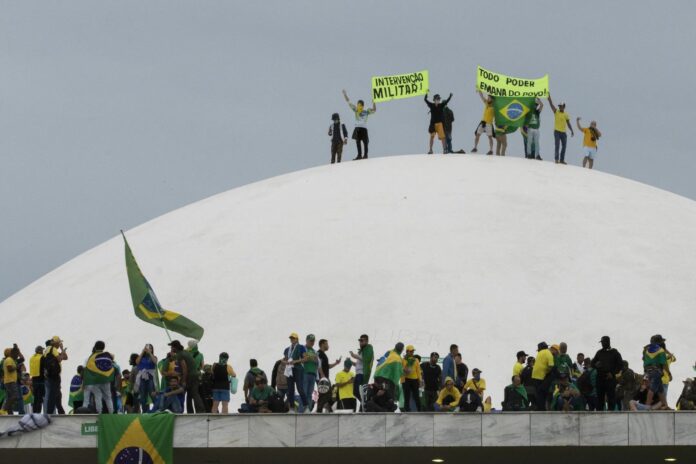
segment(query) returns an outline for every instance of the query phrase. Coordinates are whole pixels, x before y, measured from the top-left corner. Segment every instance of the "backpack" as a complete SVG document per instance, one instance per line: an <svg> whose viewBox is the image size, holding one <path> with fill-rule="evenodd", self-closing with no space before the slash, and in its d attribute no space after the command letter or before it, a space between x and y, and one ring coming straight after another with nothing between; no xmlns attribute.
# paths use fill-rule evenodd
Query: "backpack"
<svg viewBox="0 0 696 464"><path fill-rule="evenodd" d="M55 379L59 378L61 372L61 368L60 363L55 355L50 350L45 356L44 366L45 372L45 376L48 378Z"/></svg>
<svg viewBox="0 0 696 464"><path fill-rule="evenodd" d="M276 391L275 391L268 397L268 408L271 412L276 413L285 413L289 410L288 406L285 402L281 393Z"/></svg>
<svg viewBox="0 0 696 464"><path fill-rule="evenodd" d="M591 378L591 371L588 369L583 372L577 381L577 385L580 392L584 395L588 395L592 393L593 388Z"/></svg>

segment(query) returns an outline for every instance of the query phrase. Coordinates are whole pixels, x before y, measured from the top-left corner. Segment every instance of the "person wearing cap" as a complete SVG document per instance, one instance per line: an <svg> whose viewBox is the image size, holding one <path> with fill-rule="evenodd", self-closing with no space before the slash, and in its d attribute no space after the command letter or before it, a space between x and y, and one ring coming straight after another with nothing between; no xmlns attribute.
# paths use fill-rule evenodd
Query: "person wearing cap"
<svg viewBox="0 0 696 464"><path fill-rule="evenodd" d="M654 401L654 397L657 396L661 404L663 409L669 409L662 381L662 377L667 365L667 355L661 344L667 341L660 335L653 335L650 340L650 343L644 347L642 357L645 375L648 379L649 383L649 390L647 395L647 399L645 404L652 405Z"/></svg>
<svg viewBox="0 0 696 464"><path fill-rule="evenodd" d="M535 403L537 411L545 411L547 408L547 401L552 380L552 374L554 366L554 357L546 342L539 342L537 356L532 371L532 375L536 396Z"/></svg>
<svg viewBox="0 0 696 464"><path fill-rule="evenodd" d="M480 375L482 372L479 368L474 368L472 372L472 378L467 381L463 387L463 391L473 390L480 398L482 401L484 398L484 392L486 388L486 383L485 379L481 378Z"/></svg>
<svg viewBox="0 0 696 464"><path fill-rule="evenodd" d="M461 398L461 392L455 387L454 380L450 377L446 377L444 386L440 391L437 399L434 404L435 411L446 412L454 411L457 407Z"/></svg>
<svg viewBox="0 0 696 464"><path fill-rule="evenodd" d="M433 143L435 135L437 135L443 147L443 154L448 154L448 149L446 139L446 135L444 127L444 110L453 96L451 92L449 96L446 100L442 101L439 94L434 95L433 102L428 101L428 96L427 92L423 99L430 110L429 137L429 149L428 154L433 154Z"/></svg>
<svg viewBox="0 0 696 464"><path fill-rule="evenodd" d="M345 89L343 93L344 98L355 115L355 127L351 138L356 141L357 151L357 157L353 160L368 159L368 149L369 139L367 125L368 116L376 112L376 105L374 101L373 102L372 108L365 108L364 101L362 100L358 100L357 105L353 105L350 101ZM361 141L364 148L364 156L361 147Z"/></svg>
<svg viewBox="0 0 696 464"><path fill-rule="evenodd" d="M605 335L601 337L600 343L602 347L595 355L592 360L592 365L597 371L597 392L598 410L602 411L607 406L609 411L614 411L616 406L616 375L620 373L623 366L623 362L621 354L616 349L611 347L611 342L610 337Z"/></svg>
<svg viewBox="0 0 696 464"><path fill-rule="evenodd" d="M35 347L35 354L29 359L29 372L32 379L32 385L34 400L33 398L32 411L34 413L41 413L42 409L42 405L45 393L44 375L43 370L41 367L41 362L43 358L43 353L44 349L41 345Z"/></svg>
<svg viewBox="0 0 696 464"><path fill-rule="evenodd" d="M184 349L183 345L178 340L174 340L167 345L171 347L171 353L181 369L182 373L180 386L185 388L187 400L191 396L192 405L195 409L196 413L203 413L205 409L200 393L199 388L200 379L199 374L195 369L196 364L190 352ZM187 407L187 413L190 414L194 413L193 409Z"/></svg>
<svg viewBox="0 0 696 464"><path fill-rule="evenodd" d="M441 383L441 376L442 370L438 364L439 356L438 352L432 352L429 357L428 361L421 363L421 369L424 389L423 393L424 399L424 411L434 411L434 404L438 396Z"/></svg>
<svg viewBox="0 0 696 464"><path fill-rule="evenodd" d="M513 366L512 373L513 376L520 376L522 371L525 366L525 362L528 355L523 351L518 351L516 355L516 361Z"/></svg>
<svg viewBox="0 0 696 464"><path fill-rule="evenodd" d="M355 381L353 385L355 398L360 398L360 387L369 383L372 372L372 368L374 360L374 351L372 346L369 342L369 338L367 334L362 334L359 338L359 348L357 354L350 350L350 356L355 362Z"/></svg>
<svg viewBox="0 0 696 464"><path fill-rule="evenodd" d="M303 356L304 379L303 388L307 401L307 410L308 412L312 411L314 405L313 398L312 399L317 380L318 358L316 351L313 347L315 343L315 334L310 334L306 336L305 352Z"/></svg>
<svg viewBox="0 0 696 464"><path fill-rule="evenodd" d="M493 132L494 110L493 105L494 101L494 97L490 95L485 96L479 89L477 92L484 105L484 109L482 118L475 131L475 144L470 153L476 153L481 134L486 133L489 141L489 150L486 155L493 155Z"/></svg>
<svg viewBox="0 0 696 464"><path fill-rule="evenodd" d="M299 398L298 412L303 413L308 403L304 388L304 369L302 364L306 350L305 346L299 344L299 336L295 331L289 335L290 345L284 351L284 358L286 361L285 375L288 382L288 401L290 409L294 409L295 404L295 391L297 391Z"/></svg>
<svg viewBox="0 0 696 464"><path fill-rule="evenodd" d="M45 396L43 405L45 414L53 414L56 410L60 414L64 414L65 412L62 406L61 377L61 366L62 362L68 359L67 350L63 345L63 340L58 336L53 336L47 343L47 347L44 353L43 366L44 364L44 374Z"/></svg>
<svg viewBox="0 0 696 464"><path fill-rule="evenodd" d="M345 124L340 123L340 117L338 113L333 113L331 118L333 123L329 126L328 134L331 139L331 164L340 163L342 156L343 146L347 144L348 140L348 133Z"/></svg>
<svg viewBox="0 0 696 464"><path fill-rule="evenodd" d="M346 359L342 370L337 373L335 377L335 387L337 390L337 409L354 411L356 407L356 397L354 396L353 385L355 379L355 375L351 370L353 364L351 359Z"/></svg>
<svg viewBox="0 0 696 464"><path fill-rule="evenodd" d="M222 352L219 356L219 360L212 365L212 413L216 414L220 413L219 408L221 404L221 414L228 414L228 406L230 399L230 392L231 380L236 377L236 373L230 364L228 363L229 357L228 353Z"/></svg>
<svg viewBox="0 0 696 464"><path fill-rule="evenodd" d="M584 404L582 400L582 396L576 386L570 382L569 374L564 372L559 374L558 382L554 390L551 408L554 410L567 412L572 410L577 411L584 409Z"/></svg>
<svg viewBox="0 0 696 464"><path fill-rule="evenodd" d="M565 101L559 104L558 108L554 106L550 93L548 97L549 104L554 114L554 133L555 155L555 163L565 165L565 155L567 143L567 139L566 128L570 129L572 138L574 135L574 131L570 121L570 117L565 111L566 106Z"/></svg>
<svg viewBox="0 0 696 464"><path fill-rule="evenodd" d="M417 411L421 412L421 404L419 392L420 385L422 381L422 375L419 361L415 354L415 349L413 345L409 345L405 347L406 353L402 361L403 373L402 387L404 395L404 412L411 412L411 399L415 402Z"/></svg>
<svg viewBox="0 0 696 464"><path fill-rule="evenodd" d="M527 392L524 386L519 375L512 375L512 383L505 388L504 393L504 399L502 403L503 411L525 411L529 410L529 404L530 404Z"/></svg>

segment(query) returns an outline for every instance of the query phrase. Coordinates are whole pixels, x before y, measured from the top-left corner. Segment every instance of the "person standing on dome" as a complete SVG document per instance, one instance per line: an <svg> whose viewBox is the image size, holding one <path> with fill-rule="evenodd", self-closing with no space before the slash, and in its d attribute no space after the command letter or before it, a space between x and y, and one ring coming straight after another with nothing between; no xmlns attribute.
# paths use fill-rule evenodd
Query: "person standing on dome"
<svg viewBox="0 0 696 464"><path fill-rule="evenodd" d="M532 159L541 160L540 153L540 114L543 108L543 104L540 99L536 98L534 106L529 113L525 125L527 134L525 141L525 153L527 158Z"/></svg>
<svg viewBox="0 0 696 464"><path fill-rule="evenodd" d="M348 133L345 124L340 123L340 117L338 113L333 113L332 118L332 125L329 127L328 134L331 139L331 164L340 163L342 157L343 145L346 145L348 140Z"/></svg>
<svg viewBox="0 0 696 464"><path fill-rule="evenodd" d="M449 96L446 100L442 101L439 94L434 95L433 102L428 101L428 96L427 92L423 99L430 110L429 137L429 149L428 154L433 154L433 143L435 135L437 134L443 148L443 154L447 154L448 150L444 125L444 110L453 96L451 92Z"/></svg>
<svg viewBox="0 0 696 464"><path fill-rule="evenodd" d="M565 111L566 105L564 102L559 104L558 108L554 105L550 93L548 97L549 104L554 114L554 133L555 155L555 164L567 164L565 161L565 156L567 141L566 127L570 130L572 138L575 135L571 124L569 115Z"/></svg>
<svg viewBox="0 0 696 464"><path fill-rule="evenodd" d="M591 121L590 126L585 128L582 127L580 123L581 118L579 116L576 120L578 130L584 134L583 141L583 150L585 153L583 160L583 167L588 167L589 169L593 169L594 158L597 152L598 147L597 142L601 136L601 132L597 129L597 125L596 121Z"/></svg>
<svg viewBox="0 0 696 464"><path fill-rule="evenodd" d="M493 155L493 143L494 129L493 125L494 115L494 110L493 106L494 98L488 94L485 98L481 90L476 90L484 105L484 109L481 122L480 122L475 131L475 144L470 153L476 153L480 137L484 132L487 134L489 142L489 150L486 155Z"/></svg>
<svg viewBox="0 0 696 464"><path fill-rule="evenodd" d="M368 116L376 112L376 105L373 100L372 108L365 108L364 101L362 100L358 100L357 105L353 105L350 101L348 96L345 90L342 90L344 98L355 115L355 126L352 137L356 142L357 150L357 157L353 160L368 159L368 149L369 139L367 125ZM364 149L364 156L361 146L361 142Z"/></svg>

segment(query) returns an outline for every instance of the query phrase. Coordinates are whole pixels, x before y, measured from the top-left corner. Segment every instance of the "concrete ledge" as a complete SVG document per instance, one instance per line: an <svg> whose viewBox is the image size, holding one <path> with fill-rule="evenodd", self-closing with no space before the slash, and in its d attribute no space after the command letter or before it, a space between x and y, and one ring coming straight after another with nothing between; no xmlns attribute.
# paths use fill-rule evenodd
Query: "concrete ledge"
<svg viewBox="0 0 696 464"><path fill-rule="evenodd" d="M549 447L606 447L683 446L696 448L696 412L545 413L437 414L430 413L293 415L289 414L246 415L177 415L174 435L174 445L176 449L191 448L386 448ZM55 416L51 425L45 429L12 437L0 438L0 449L80 449L96 447L96 435L81 435L81 424L96 422L96 416L90 415ZM18 422L18 416L1 416L0 431Z"/></svg>

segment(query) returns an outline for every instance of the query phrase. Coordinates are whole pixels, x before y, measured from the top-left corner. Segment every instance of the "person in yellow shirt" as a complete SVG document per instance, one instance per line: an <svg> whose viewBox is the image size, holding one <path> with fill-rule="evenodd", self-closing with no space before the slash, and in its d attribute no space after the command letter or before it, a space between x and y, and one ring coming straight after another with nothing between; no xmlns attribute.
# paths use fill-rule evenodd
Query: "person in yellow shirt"
<svg viewBox="0 0 696 464"><path fill-rule="evenodd" d="M483 394L486 388L486 383L485 379L481 378L480 375L482 372L479 368L474 368L472 372L472 378L467 381L463 388L463 391L473 390L479 396L482 402L484 397Z"/></svg>
<svg viewBox="0 0 696 464"><path fill-rule="evenodd" d="M335 377L335 386L338 390L337 397L338 409L354 411L356 406L356 399L353 393L353 386L355 374L351 372L352 362L349 358L344 361L344 369L337 373Z"/></svg>
<svg viewBox="0 0 696 464"><path fill-rule="evenodd" d="M566 128L570 129L572 138L574 135L574 131L571 124L569 115L565 112L566 104L564 103L559 104L558 109L554 104L549 93L548 100L551 108L554 114L554 132L555 154L555 164L567 164L565 161L565 155L567 143L567 139Z"/></svg>
<svg viewBox="0 0 696 464"><path fill-rule="evenodd" d="M461 398L461 394L458 389L454 385L454 380L450 377L446 377L445 382L445 386L442 388L434 405L435 410L445 412L454 411L458 406Z"/></svg>
<svg viewBox="0 0 696 464"><path fill-rule="evenodd" d="M403 368L402 387L404 398L404 411L408 413L411 409L411 398L415 402L417 411L421 412L421 404L419 390L422 380L422 374L419 359L414 355L415 349L413 345L406 345L406 353L402 361Z"/></svg>
<svg viewBox="0 0 696 464"><path fill-rule="evenodd" d="M45 390L43 371L41 373L41 360L43 356L44 347L38 345L35 349L35 354L29 359L29 373L32 379L33 398L32 411L35 413L41 413Z"/></svg>
<svg viewBox="0 0 696 464"><path fill-rule="evenodd" d="M513 366L512 373L513 376L520 376L523 369L524 369L527 356L529 356L523 351L518 351L516 356L517 360Z"/></svg>
<svg viewBox="0 0 696 464"><path fill-rule="evenodd" d="M6 348L4 351L4 358L2 361L3 375L3 379L5 391L5 399L2 405L3 410L10 414L18 407L21 400L19 395L18 380L18 372L17 365L12 356L12 348Z"/></svg>
<svg viewBox="0 0 696 464"><path fill-rule="evenodd" d="M471 152L476 153L481 134L485 132L488 137L489 143L489 150L486 155L493 155L493 144L494 126L493 128L494 112L493 104L494 98L488 94L485 98L481 90L476 90L484 105L484 109L481 122L480 122L475 131L475 144Z"/></svg>
<svg viewBox="0 0 696 464"><path fill-rule="evenodd" d="M549 394L550 385L552 380L551 375L554 365L554 357L545 341L538 344L538 351L532 372L532 380L536 393L536 410L542 411L546 410L546 406Z"/></svg>
<svg viewBox="0 0 696 464"><path fill-rule="evenodd" d="M579 116L576 120L577 128L584 134L583 141L583 150L585 153L583 160L583 167L589 165L589 169L593 169L594 156L596 155L598 147L597 142L601 136L601 132L597 129L597 125L596 121L591 121L590 126L585 128L582 127L580 123L581 118Z"/></svg>

